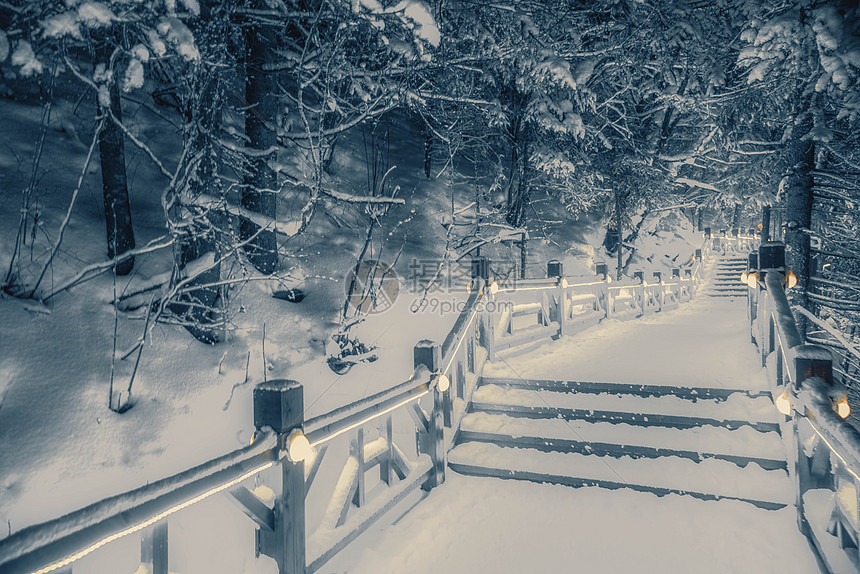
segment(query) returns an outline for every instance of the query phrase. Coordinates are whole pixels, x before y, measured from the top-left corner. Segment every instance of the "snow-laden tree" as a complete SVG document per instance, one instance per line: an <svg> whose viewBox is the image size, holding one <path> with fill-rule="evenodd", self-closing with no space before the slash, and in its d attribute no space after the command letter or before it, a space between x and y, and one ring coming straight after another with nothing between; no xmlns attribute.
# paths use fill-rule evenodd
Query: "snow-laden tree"
<svg viewBox="0 0 860 574"><path fill-rule="evenodd" d="M746 82L759 88L757 95L759 102L744 119L749 126L764 126L774 133L775 149L784 159L786 171L775 175L779 196L785 207L785 235L788 265L798 277L797 304L811 308L809 297L811 270L810 242L813 232L812 219L816 162L836 161L843 169L853 163L833 145L835 139L855 143L860 115L860 23L856 2L832 1L814 3L802 1L785 2L775 6L768 2L747 2L745 8L747 21L740 39L746 43L737 60L747 71Z"/></svg>
<svg viewBox="0 0 860 574"><path fill-rule="evenodd" d="M36 77L53 86L60 74L73 74L97 102L97 123L96 136L102 174L108 258L114 260L113 268L117 274L128 274L133 267L135 242L128 193L124 147L129 136L136 146L142 143L132 136L123 123L120 93L142 88L146 68L151 59L175 57L185 60L197 59L199 54L191 32L183 21L199 13L198 1L173 2L73 1L63 3L44 1L4 3L0 8L4 13L4 28L0 33L0 61L7 59L17 77L23 80ZM49 260L35 279L17 277L11 266L4 281L7 287L17 284L12 290L21 295L36 295L47 267L62 239L62 230ZM22 209L22 229L30 206L25 191ZM14 267L20 243L20 232L12 259ZM69 209L70 214L80 188L80 181Z"/></svg>

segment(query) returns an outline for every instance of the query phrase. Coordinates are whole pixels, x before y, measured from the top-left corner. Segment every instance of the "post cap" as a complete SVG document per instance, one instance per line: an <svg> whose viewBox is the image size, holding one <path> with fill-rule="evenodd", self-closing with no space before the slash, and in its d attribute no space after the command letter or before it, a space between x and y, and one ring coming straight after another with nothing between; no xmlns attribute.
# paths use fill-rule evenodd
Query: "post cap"
<svg viewBox="0 0 860 574"><path fill-rule="evenodd" d="M254 425L258 429L269 427L279 434L300 426L304 423L303 392L303 386L295 380L277 379L257 384L254 388L253 393Z"/></svg>

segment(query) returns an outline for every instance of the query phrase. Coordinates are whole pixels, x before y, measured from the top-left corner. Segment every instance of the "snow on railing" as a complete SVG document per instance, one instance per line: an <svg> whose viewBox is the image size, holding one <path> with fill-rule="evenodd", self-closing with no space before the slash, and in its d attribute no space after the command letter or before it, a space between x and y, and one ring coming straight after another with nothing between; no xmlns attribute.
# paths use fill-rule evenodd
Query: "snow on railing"
<svg viewBox="0 0 860 574"><path fill-rule="evenodd" d="M111 542L127 535L147 529L171 515L212 495L228 489L278 463L282 457L277 435L270 431L259 433L253 444L175 475L127 492L97 502L60 518L26 528L0 541L0 569L4 574L68 572L70 564Z"/></svg>
<svg viewBox="0 0 860 574"><path fill-rule="evenodd" d="M793 311L797 314L805 317L808 323L807 328L807 340L815 344L827 347L833 354L833 373L834 379L846 387L852 399L860 398L860 349L835 327L827 322L819 318L805 309L794 306Z"/></svg>
<svg viewBox="0 0 860 574"><path fill-rule="evenodd" d="M429 489L444 482L447 452L453 435L443 430L453 425L452 413L461 418L488 353L482 348L483 334L478 309L486 300L486 277L475 276L472 292L443 345L420 341L414 351L415 371L405 383L321 415L304 421L303 387L295 381L273 380L254 388L254 421L257 431L251 445L141 488L109 498L48 522L26 528L0 541L0 570L5 574L69 574L75 561L114 541L133 533L141 533L141 560L153 574L168 574L167 531L168 517L217 493L229 493L257 526L256 553L273 557L281 574L312 573L418 487ZM314 532L306 538L306 504L329 447L339 439L352 439L336 485L322 495L329 500ZM281 470L271 507L242 484L273 467ZM365 472L379 466L381 482L389 486L368 499ZM419 436L412 458L396 445L395 436L413 438ZM406 431L393 418L406 412L413 422ZM423 398L433 396L427 411L420 405Z"/></svg>
<svg viewBox="0 0 860 574"><path fill-rule="evenodd" d="M758 253L750 256L750 268L747 275L750 286L750 314L752 337L759 348L777 408L790 419L786 429L794 462L793 474L799 528L809 538L829 572L856 572L860 567L858 549L860 538L860 432L845 420L850 413L845 388L833 379L832 353L827 347L806 344L798 331L785 291L787 273L785 269L784 244L764 243ZM808 312L797 310L819 326L821 322Z"/></svg>
<svg viewBox="0 0 860 574"><path fill-rule="evenodd" d="M142 534L141 560L153 574L168 574L167 531L168 517L216 493L229 493L257 526L256 553L273 557L281 574L314 572L417 488L430 489L445 481L446 457L486 361L509 349L518 350L583 329L605 317L625 318L670 308L692 297L715 242L707 239L688 268L674 270L668 282L658 275L649 283L643 276L613 284L603 268L602 277L563 278L560 262L550 262L548 279L525 279L503 290L492 276L488 259L473 259L471 294L442 345L421 340L414 349L415 372L403 384L304 421L304 394L301 383L275 379L254 388L254 422L257 432L251 445L160 481L98 502L49 522L29 527L0 541L0 569L4 574L71 573L71 565L82 556L131 533ZM272 468L281 473L268 504L241 483L250 479L265 480L264 470ZM380 483L369 488L365 474L378 466ZM321 474L329 448L337 443L340 457L330 458L326 472ZM416 442L409 455L395 443L405 437ZM305 517L306 509L325 507L320 517ZM520 325L534 319L536 329ZM337 480L320 481L322 474Z"/></svg>
<svg viewBox="0 0 860 574"><path fill-rule="evenodd" d="M564 277L562 263L551 260L547 265L548 278L519 280L509 287L491 283L482 319L490 361L528 351L549 340L575 333L591 326L606 318L625 320L676 307L681 303L690 300L703 278L705 267L714 250L713 246L717 239L706 238L701 248L696 250L689 267L672 269L670 277L664 277L657 271L649 281L642 272L635 272L633 278L614 283L605 264L597 264L596 276L578 277ZM744 240L736 237L722 238L721 253L728 246L734 247Z"/></svg>

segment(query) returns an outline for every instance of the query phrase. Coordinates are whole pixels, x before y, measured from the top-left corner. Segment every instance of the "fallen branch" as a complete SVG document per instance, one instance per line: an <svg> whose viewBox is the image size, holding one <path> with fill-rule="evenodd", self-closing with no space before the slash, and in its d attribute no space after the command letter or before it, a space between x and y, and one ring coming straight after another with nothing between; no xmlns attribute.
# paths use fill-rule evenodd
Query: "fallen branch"
<svg viewBox="0 0 860 574"><path fill-rule="evenodd" d="M76 275L64 283L40 301L44 302L61 292L73 287L85 281L89 280L110 269L119 263L131 257L155 251L172 246L175 240L171 237L167 236L163 236L149 242L143 247L127 251L113 258L103 262L95 263L87 266Z"/></svg>

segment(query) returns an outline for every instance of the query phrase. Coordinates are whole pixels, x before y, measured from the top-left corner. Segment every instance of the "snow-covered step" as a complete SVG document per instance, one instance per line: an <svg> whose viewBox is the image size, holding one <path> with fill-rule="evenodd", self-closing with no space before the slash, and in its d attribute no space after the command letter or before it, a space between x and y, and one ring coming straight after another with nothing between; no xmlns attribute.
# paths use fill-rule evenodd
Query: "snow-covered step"
<svg viewBox="0 0 860 574"><path fill-rule="evenodd" d="M628 488L663 495L671 493L685 494L704 499L734 499L746 501L767 509L777 509L793 503L794 496L792 483L784 470L766 470L753 463L742 468L731 462L713 459L696 462L681 457L667 457L659 459L622 457L616 458L576 453L544 452L534 449L511 448L485 443L469 442L455 447L449 454L448 461L452 470L463 474L561 484L574 487L587 486L598 486L606 488Z"/></svg>
<svg viewBox="0 0 860 574"><path fill-rule="evenodd" d="M499 377L483 377L478 385L483 386L492 384L515 389L538 390L566 393L581 393L627 395L646 397L660 397L671 396L693 400L708 399L725 400L734 395L742 395L750 398L763 397L770 397L770 391L764 390L752 390L736 388L700 387L688 386L677 386L668 382L664 385L629 383L534 379Z"/></svg>
<svg viewBox="0 0 860 574"><path fill-rule="evenodd" d="M717 298L735 298L733 299L742 298L746 298L748 294L744 293L731 291L706 291L705 293L708 297Z"/></svg>
<svg viewBox="0 0 860 574"><path fill-rule="evenodd" d="M457 440L461 443L473 441L565 452L577 452L607 455L655 458L673 456L686 458L691 460L720 459L744 466L753 462L766 469L785 469L786 465L782 442L778 433L758 431L748 426L734 429L710 426L679 428L652 426L644 427L622 423L556 419L532 419L475 411L466 415L462 420Z"/></svg>
<svg viewBox="0 0 860 574"><path fill-rule="evenodd" d="M536 418L560 418L566 420L586 419L591 420L624 423L641 426L666 426L680 428L709 425L734 429L749 426L763 432L780 432L777 412L770 398L766 396L751 398L741 393L735 393L722 400L712 399L702 399L694 400L673 395L647 396L628 394L559 392L550 390L529 390L496 384L484 384L474 391L470 411L506 414L517 417Z"/></svg>

